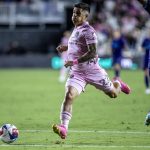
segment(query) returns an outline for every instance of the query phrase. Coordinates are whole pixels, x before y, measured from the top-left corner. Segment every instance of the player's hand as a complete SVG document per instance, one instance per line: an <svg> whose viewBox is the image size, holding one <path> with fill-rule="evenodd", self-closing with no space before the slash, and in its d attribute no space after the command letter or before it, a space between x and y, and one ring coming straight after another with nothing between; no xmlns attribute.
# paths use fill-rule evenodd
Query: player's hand
<svg viewBox="0 0 150 150"><path fill-rule="evenodd" d="M65 51L67 51L68 47L69 46L63 45L59 45L56 49L57 51L61 53Z"/></svg>
<svg viewBox="0 0 150 150"><path fill-rule="evenodd" d="M73 66L73 61L66 61L64 65L66 68L70 66Z"/></svg>

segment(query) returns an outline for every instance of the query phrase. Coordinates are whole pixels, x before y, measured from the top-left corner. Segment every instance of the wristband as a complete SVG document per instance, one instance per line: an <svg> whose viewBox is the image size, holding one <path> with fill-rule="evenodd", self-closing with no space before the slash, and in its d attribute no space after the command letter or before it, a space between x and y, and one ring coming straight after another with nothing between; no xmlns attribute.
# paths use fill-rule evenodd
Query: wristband
<svg viewBox="0 0 150 150"><path fill-rule="evenodd" d="M76 60L73 60L73 65L77 65L78 63L78 59L74 59Z"/></svg>

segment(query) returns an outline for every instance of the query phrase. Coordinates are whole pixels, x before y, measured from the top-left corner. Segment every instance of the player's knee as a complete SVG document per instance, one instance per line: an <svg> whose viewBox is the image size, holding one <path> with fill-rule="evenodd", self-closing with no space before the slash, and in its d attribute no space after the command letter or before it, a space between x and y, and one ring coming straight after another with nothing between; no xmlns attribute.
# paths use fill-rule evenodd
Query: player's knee
<svg viewBox="0 0 150 150"><path fill-rule="evenodd" d="M116 98L117 96L117 94L113 92L108 93L106 94L111 98Z"/></svg>
<svg viewBox="0 0 150 150"><path fill-rule="evenodd" d="M72 91L68 91L66 94L66 99L72 101L74 98L74 93Z"/></svg>
<svg viewBox="0 0 150 150"><path fill-rule="evenodd" d="M109 97L111 98L115 98L114 94L110 94Z"/></svg>
<svg viewBox="0 0 150 150"><path fill-rule="evenodd" d="M112 98L116 98L117 96L116 92L115 94L114 92L112 95Z"/></svg>

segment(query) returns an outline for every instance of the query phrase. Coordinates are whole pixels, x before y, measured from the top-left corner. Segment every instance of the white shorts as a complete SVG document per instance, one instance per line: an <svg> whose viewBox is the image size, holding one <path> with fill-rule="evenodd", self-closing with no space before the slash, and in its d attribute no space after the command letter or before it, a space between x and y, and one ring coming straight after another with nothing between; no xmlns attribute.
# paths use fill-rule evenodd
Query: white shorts
<svg viewBox="0 0 150 150"><path fill-rule="evenodd" d="M95 69L91 71L82 72L76 71L71 71L69 78L68 78L66 83L66 87L71 86L72 86L77 89L77 90L79 94L83 91L84 91L87 84L93 85L95 87L100 90L104 91L106 93L110 91L114 88L112 81L111 82L107 74L104 70Z"/></svg>

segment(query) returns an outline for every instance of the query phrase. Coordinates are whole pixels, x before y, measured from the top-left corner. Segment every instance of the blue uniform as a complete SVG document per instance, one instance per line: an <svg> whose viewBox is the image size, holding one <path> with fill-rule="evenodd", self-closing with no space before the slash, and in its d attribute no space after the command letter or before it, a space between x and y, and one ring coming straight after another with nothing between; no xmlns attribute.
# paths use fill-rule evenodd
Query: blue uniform
<svg viewBox="0 0 150 150"><path fill-rule="evenodd" d="M122 54L122 53L124 46L124 42L123 38L118 38L120 39L113 39L112 42L111 46L112 50L113 65L116 64L121 64Z"/></svg>
<svg viewBox="0 0 150 150"><path fill-rule="evenodd" d="M148 69L148 65L150 61L149 62L150 48L150 38L146 38L143 40L142 47L143 47L145 51L144 60L144 64L143 69L145 69L143 70Z"/></svg>
<svg viewBox="0 0 150 150"><path fill-rule="evenodd" d="M147 2L144 6L145 10L150 14L150 0L147 0ZM149 72L149 77L150 75L150 52L149 54L148 64Z"/></svg>
<svg viewBox="0 0 150 150"><path fill-rule="evenodd" d="M150 14L150 0L147 0L146 6L145 4L144 6L145 10Z"/></svg>

